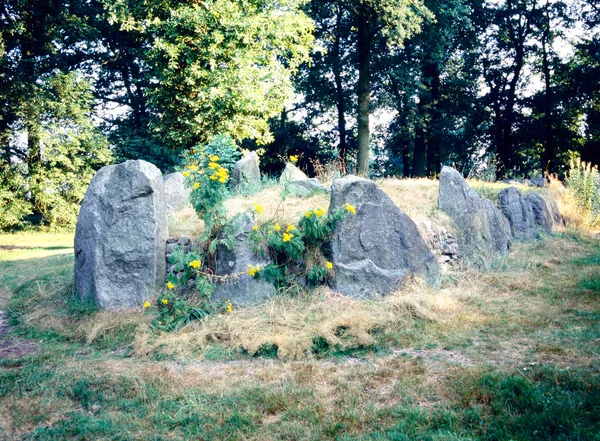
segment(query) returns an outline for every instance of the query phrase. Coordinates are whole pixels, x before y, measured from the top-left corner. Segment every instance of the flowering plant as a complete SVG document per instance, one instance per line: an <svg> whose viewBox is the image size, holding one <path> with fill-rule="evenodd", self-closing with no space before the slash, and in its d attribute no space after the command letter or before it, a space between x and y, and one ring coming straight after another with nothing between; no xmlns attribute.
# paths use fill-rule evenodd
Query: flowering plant
<svg viewBox="0 0 600 441"><path fill-rule="evenodd" d="M229 136L218 135L209 144L197 146L190 151L184 154L187 166L183 169L182 174L186 177L188 185L191 189L190 201L201 219L205 222L204 240L215 236L225 223L226 219L226 211L223 203L229 195L229 191L227 187L230 177L230 173L235 163L241 155L237 146Z"/></svg>

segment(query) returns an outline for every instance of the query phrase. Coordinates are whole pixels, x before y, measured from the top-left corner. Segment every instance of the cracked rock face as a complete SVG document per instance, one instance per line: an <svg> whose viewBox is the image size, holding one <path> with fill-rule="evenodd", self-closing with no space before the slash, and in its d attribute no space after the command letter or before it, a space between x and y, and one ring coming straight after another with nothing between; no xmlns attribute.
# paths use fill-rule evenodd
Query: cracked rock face
<svg viewBox="0 0 600 441"><path fill-rule="evenodd" d="M469 187L465 179L454 168L444 166L440 175L440 186L438 204L439 209L448 214L455 224L459 251L459 258L467 264L480 269L489 269L493 258L498 255L504 255L509 251L511 244L511 230L508 220L490 200L478 196L476 192Z"/></svg>
<svg viewBox="0 0 600 441"><path fill-rule="evenodd" d="M138 307L146 300L154 298L163 287L166 273L165 250L167 235L167 216L162 175L159 169L146 161L132 160L116 165L106 166L99 170L91 181L81 206L75 234L75 286L80 297L92 299L100 307L111 310Z"/></svg>
<svg viewBox="0 0 600 441"><path fill-rule="evenodd" d="M536 236L535 222L534 213L530 201L522 196L521 192L514 187L510 187L503 190L499 194L499 200L498 204L500 209L509 222L512 234L514 238L520 241L529 241L534 240Z"/></svg>
<svg viewBox="0 0 600 441"><path fill-rule="evenodd" d="M356 215L349 216L336 227L331 245L332 261L336 270L334 289L346 295L354 297L369 297L390 292L400 287L402 283L413 276L420 276L431 285L437 285L439 281L439 264L421 236L415 223L393 203L391 199L371 181L354 176L347 176L333 182L330 210L337 210L347 203L356 207Z"/></svg>
<svg viewBox="0 0 600 441"><path fill-rule="evenodd" d="M256 305L264 302L276 293L275 287L271 283L258 279L254 279L246 273L249 265L265 267L270 261L255 254L248 240L248 236L252 231L252 227L256 224L253 217L246 213L238 216L232 220L232 233L236 241L235 249L230 250L224 245L217 245L215 275L228 277L221 283L217 283L215 291L211 299L215 301L224 301L229 300L236 305Z"/></svg>
<svg viewBox="0 0 600 441"><path fill-rule="evenodd" d="M548 234L551 234L554 223L553 216L551 212L551 207L539 194L532 192L525 195L524 199L526 199L530 204L533 212L535 224Z"/></svg>

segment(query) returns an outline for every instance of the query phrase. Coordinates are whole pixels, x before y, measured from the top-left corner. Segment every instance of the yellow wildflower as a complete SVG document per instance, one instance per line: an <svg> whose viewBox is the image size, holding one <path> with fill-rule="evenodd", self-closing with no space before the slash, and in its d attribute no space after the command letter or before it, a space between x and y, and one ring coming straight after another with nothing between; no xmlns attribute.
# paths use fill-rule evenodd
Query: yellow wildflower
<svg viewBox="0 0 600 441"><path fill-rule="evenodd" d="M333 265L332 262L328 261L326 263L326 267L328 270L332 270L333 269Z"/></svg>
<svg viewBox="0 0 600 441"><path fill-rule="evenodd" d="M169 281L167 284L167 288L170 290L174 289L175 287L175 285L171 282Z"/></svg>
<svg viewBox="0 0 600 441"><path fill-rule="evenodd" d="M352 205L347 203L347 204L344 205L344 208L349 212L354 215L356 214L356 208Z"/></svg>
<svg viewBox="0 0 600 441"><path fill-rule="evenodd" d="M201 261L199 260L193 260L195 261L191 261L189 264L190 267L196 269L200 268L201 264Z"/></svg>
<svg viewBox="0 0 600 441"><path fill-rule="evenodd" d="M218 176L216 175L211 175L210 178L210 180L217 180L218 178Z"/></svg>
<svg viewBox="0 0 600 441"><path fill-rule="evenodd" d="M181 174L185 177L189 177L190 176L190 172L186 170L187 171L185 171Z"/></svg>
<svg viewBox="0 0 600 441"><path fill-rule="evenodd" d="M254 209L258 215L262 214L264 209L263 205L259 204L255 204L254 207Z"/></svg>
<svg viewBox="0 0 600 441"><path fill-rule="evenodd" d="M194 190L195 189L198 189L200 187L200 183L199 182L195 182L193 185Z"/></svg>
<svg viewBox="0 0 600 441"><path fill-rule="evenodd" d="M318 217L320 217L326 214L326 211L321 207L320 207L316 210L314 210L314 214Z"/></svg>
<svg viewBox="0 0 600 441"><path fill-rule="evenodd" d="M257 270L253 265L249 264L248 267L247 273L252 277L255 277Z"/></svg>
<svg viewBox="0 0 600 441"><path fill-rule="evenodd" d="M193 164L189 166L189 169L193 171L197 171L197 166Z"/></svg>
<svg viewBox="0 0 600 441"><path fill-rule="evenodd" d="M258 225L254 225L252 229L254 230L252 231L257 231L259 230L259 226Z"/></svg>
<svg viewBox="0 0 600 441"><path fill-rule="evenodd" d="M282 239L283 242L288 242L295 236L292 234L288 233L284 233Z"/></svg>
<svg viewBox="0 0 600 441"><path fill-rule="evenodd" d="M211 162L208 164L209 168L213 170L218 168L220 165L217 163L215 162Z"/></svg>
<svg viewBox="0 0 600 441"><path fill-rule="evenodd" d="M294 225L290 224L289 224L286 230L286 232L290 232L296 230L296 227Z"/></svg>
<svg viewBox="0 0 600 441"><path fill-rule="evenodd" d="M276 223L274 227L275 232L276 231L280 231L281 227L280 227L279 223Z"/></svg>
<svg viewBox="0 0 600 441"><path fill-rule="evenodd" d="M290 156L290 162L295 163L298 161L298 155L294 155Z"/></svg>
<svg viewBox="0 0 600 441"><path fill-rule="evenodd" d="M209 159L212 162L216 162L220 160L219 156L213 155L214 156L210 156Z"/></svg>
<svg viewBox="0 0 600 441"><path fill-rule="evenodd" d="M168 299L164 298L161 300L161 302L163 305L167 305L168 303Z"/></svg>
<svg viewBox="0 0 600 441"><path fill-rule="evenodd" d="M312 211L308 211L305 213L305 217L308 218L310 218L311 214L312 216Z"/></svg>
<svg viewBox="0 0 600 441"><path fill-rule="evenodd" d="M225 183L227 182L227 178L225 177L221 177L220 179L219 177L219 182L221 183Z"/></svg>
<svg viewBox="0 0 600 441"><path fill-rule="evenodd" d="M231 313L232 311L232 304L228 299L228 302L226 310L227 313Z"/></svg>
<svg viewBox="0 0 600 441"><path fill-rule="evenodd" d="M143 305L143 308L149 308L151 305L152 304L148 301L145 301Z"/></svg>
<svg viewBox="0 0 600 441"><path fill-rule="evenodd" d="M258 273L261 269L261 266L259 265L258 264L255 268Z"/></svg>

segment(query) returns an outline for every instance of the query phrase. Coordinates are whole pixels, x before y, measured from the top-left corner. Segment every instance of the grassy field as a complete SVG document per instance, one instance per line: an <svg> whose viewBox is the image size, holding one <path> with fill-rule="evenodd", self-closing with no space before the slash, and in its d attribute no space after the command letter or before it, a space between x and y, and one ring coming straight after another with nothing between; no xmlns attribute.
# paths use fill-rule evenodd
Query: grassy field
<svg viewBox="0 0 600 441"><path fill-rule="evenodd" d="M7 354L0 362L0 440L215 440L600 440L600 238L576 231L562 231L532 244L516 244L512 253L486 273L463 270L445 272L440 289L434 290L415 284L380 301L356 301L342 298L325 289L299 297L280 296L262 306L215 316L173 334L159 333L149 327L151 316L138 310L115 314L98 311L72 296L72 236L40 234L0 235L0 309L7 311L10 330L0 348ZM260 199L257 195L231 202L231 211Z"/></svg>

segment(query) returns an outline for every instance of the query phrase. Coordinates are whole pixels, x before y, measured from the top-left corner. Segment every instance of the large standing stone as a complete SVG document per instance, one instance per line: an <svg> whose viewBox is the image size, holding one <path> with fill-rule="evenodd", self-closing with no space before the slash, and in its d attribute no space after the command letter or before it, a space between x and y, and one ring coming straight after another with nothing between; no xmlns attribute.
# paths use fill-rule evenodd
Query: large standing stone
<svg viewBox="0 0 600 441"><path fill-rule="evenodd" d="M300 181L308 179L307 175L301 171L298 167L293 164L288 162L279 180L280 184L286 184L293 181Z"/></svg>
<svg viewBox="0 0 600 441"><path fill-rule="evenodd" d="M334 288L343 294L355 297L385 294L399 287L403 281L414 275L422 276L430 285L439 284L439 265L420 234L416 224L392 202L390 198L371 181L354 176L347 176L333 182L330 209L335 211L348 203L356 207L356 214L347 218L336 227L331 245L332 259L336 272Z"/></svg>
<svg viewBox="0 0 600 441"><path fill-rule="evenodd" d="M508 220L510 225L512 235L516 239L522 241L534 240L536 236L535 225L535 220L533 210L531 204L527 199L523 198L521 192L514 187L510 187L503 190L499 193L499 198L498 205L501 211Z"/></svg>
<svg viewBox="0 0 600 441"><path fill-rule="evenodd" d="M263 302L270 296L274 295L276 291L272 283L252 278L247 272L249 265L265 267L269 263L266 259L256 256L253 251L252 246L248 241L248 237L255 223L253 219L248 213L240 215L233 219L231 225L232 229L231 234L236 238L236 245L231 251L224 245L217 246L215 275L220 276L229 276L223 283L217 282L217 286L212 298L217 301L228 300L235 304L242 305L255 305Z"/></svg>
<svg viewBox="0 0 600 441"><path fill-rule="evenodd" d="M190 205L189 198L191 191L190 187L186 187L186 179L179 171L174 173L168 174L163 177L164 184L165 202L168 214L176 212Z"/></svg>
<svg viewBox="0 0 600 441"><path fill-rule="evenodd" d="M468 264L480 269L489 269L493 256L506 254L511 247L510 226L507 219L490 200L479 197L475 191L470 188L465 180L457 171L445 165L442 169L440 176L440 186L438 204L439 209L449 215L456 227L459 250L459 258Z"/></svg>
<svg viewBox="0 0 600 441"><path fill-rule="evenodd" d="M168 234L163 179L160 170L149 162L129 160L121 164L104 167L98 171L92 180L84 198L77 223L75 239L75 283L78 294L84 298L92 298L101 308L118 309L140 306L145 300L153 298L164 285L166 267L165 256L165 245Z"/></svg>
<svg viewBox="0 0 600 441"><path fill-rule="evenodd" d="M532 192L525 195L523 199L527 200L530 204L533 212L535 224L542 229L548 234L551 234L554 222L553 217L550 211L550 206L539 194Z"/></svg>
<svg viewBox="0 0 600 441"><path fill-rule="evenodd" d="M256 152L252 152L236 162L233 169L231 183L233 189L241 185L256 183L260 183L261 179L261 175L259 165L259 158Z"/></svg>

